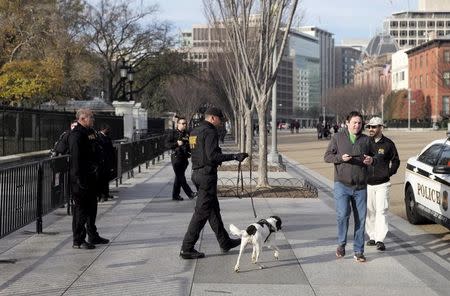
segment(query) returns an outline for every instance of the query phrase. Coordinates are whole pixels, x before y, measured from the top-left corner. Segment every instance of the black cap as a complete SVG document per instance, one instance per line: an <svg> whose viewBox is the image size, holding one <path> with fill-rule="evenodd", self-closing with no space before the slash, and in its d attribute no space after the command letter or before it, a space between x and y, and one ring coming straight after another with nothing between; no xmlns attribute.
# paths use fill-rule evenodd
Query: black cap
<svg viewBox="0 0 450 296"><path fill-rule="evenodd" d="M224 120L224 116L222 112L219 108L215 107L210 107L205 111L205 115L211 115L219 117L222 121Z"/></svg>

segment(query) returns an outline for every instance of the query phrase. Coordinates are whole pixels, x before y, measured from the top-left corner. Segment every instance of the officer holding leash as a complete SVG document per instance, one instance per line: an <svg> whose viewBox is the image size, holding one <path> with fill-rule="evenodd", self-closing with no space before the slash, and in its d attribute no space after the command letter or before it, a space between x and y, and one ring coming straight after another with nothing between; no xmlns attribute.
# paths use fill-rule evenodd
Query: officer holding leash
<svg viewBox="0 0 450 296"><path fill-rule="evenodd" d="M171 157L171 161L173 169L175 173L175 177L172 194L172 199L176 201L181 201L184 199L179 195L182 187L184 191L189 198L192 199L197 196L197 193L192 191L186 180L185 173L188 166L188 159L191 155L189 144L189 134L186 129L187 129L187 120L183 117L179 117L177 121L177 127L168 137L166 143L166 147L172 150Z"/></svg>
<svg viewBox="0 0 450 296"><path fill-rule="evenodd" d="M240 245L241 239L231 239L224 227L220 212L219 202L217 196L217 168L222 162L234 160L241 162L249 155L247 153L229 154L223 154L218 144L219 137L217 128L222 124L224 117L222 111L215 107L209 107L205 113L205 120L193 130L189 138L189 142L192 154L191 158L193 171L192 176L192 180L198 190L198 197L196 203L195 209L182 244L180 255L183 259L192 259L203 258L206 254L196 251L194 247L205 224L208 221L217 238L219 244L223 252L227 252L231 249Z"/></svg>

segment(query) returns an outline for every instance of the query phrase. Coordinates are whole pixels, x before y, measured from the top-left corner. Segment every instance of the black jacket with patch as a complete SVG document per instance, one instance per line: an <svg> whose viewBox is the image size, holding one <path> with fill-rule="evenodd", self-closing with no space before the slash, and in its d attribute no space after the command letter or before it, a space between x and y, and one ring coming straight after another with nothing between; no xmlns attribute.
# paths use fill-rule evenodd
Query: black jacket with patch
<svg viewBox="0 0 450 296"><path fill-rule="evenodd" d="M399 156L395 145L393 141L383 135L381 139L377 143L372 137L371 141L375 149L375 156L377 157L377 161L375 165L369 168L369 172L368 185L376 185L388 182L390 181L390 177L396 173L400 165Z"/></svg>

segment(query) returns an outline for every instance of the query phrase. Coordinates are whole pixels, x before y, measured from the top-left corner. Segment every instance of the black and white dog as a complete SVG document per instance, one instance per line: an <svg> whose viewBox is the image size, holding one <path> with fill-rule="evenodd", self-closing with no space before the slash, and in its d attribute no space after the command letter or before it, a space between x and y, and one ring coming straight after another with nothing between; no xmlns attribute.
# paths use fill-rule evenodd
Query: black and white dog
<svg viewBox="0 0 450 296"><path fill-rule="evenodd" d="M239 265L241 256L246 246L249 244L253 245L252 259L252 263L257 264L262 270L264 266L258 263L259 257L262 250L263 245L267 245L269 249L272 249L274 253L274 257L278 260L279 253L279 249L274 243L275 239L275 235L274 233L281 229L282 220L277 216L271 216L267 219L262 219L256 223L251 224L246 230L241 230L234 225L230 223L230 232L233 234L241 237L241 242L239 255L236 264L234 268L235 272L239 272Z"/></svg>

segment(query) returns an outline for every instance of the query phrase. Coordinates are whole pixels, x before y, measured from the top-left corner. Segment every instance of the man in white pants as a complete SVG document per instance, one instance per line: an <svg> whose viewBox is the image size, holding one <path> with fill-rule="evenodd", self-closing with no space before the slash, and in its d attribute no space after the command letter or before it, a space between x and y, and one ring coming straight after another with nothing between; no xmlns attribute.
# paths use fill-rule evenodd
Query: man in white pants
<svg viewBox="0 0 450 296"><path fill-rule="evenodd" d="M369 167L369 171L367 191L367 204L366 227L366 231L369 237L369 241L367 242L367 246L376 246L377 250L381 251L385 250L384 240L388 231L388 225L387 216L389 204L389 196L391 184L390 177L396 173L400 163L398 153L394 143L382 134L384 124L381 118L377 117L373 117L366 126L368 128L369 134L373 143L376 148L376 156L378 160L374 166Z"/></svg>

